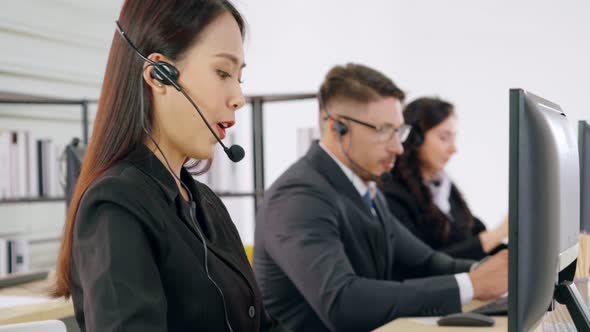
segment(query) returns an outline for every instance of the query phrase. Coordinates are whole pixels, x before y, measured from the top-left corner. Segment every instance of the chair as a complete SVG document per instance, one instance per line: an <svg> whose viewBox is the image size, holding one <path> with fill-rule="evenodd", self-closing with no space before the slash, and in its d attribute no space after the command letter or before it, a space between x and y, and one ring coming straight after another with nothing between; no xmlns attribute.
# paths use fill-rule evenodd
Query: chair
<svg viewBox="0 0 590 332"><path fill-rule="evenodd" d="M62 321L56 320L48 320L44 321L39 321L23 323L7 325L0 326L0 332L67 332L66 326Z"/></svg>
<svg viewBox="0 0 590 332"><path fill-rule="evenodd" d="M248 260L252 266L253 260L253 246L251 245L244 245L244 247Z"/></svg>

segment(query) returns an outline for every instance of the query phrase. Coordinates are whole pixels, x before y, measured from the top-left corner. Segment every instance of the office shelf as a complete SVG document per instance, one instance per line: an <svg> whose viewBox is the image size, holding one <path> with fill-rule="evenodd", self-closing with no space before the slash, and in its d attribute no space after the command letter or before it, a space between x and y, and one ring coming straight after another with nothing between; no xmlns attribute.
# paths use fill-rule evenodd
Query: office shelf
<svg viewBox="0 0 590 332"><path fill-rule="evenodd" d="M62 196L59 197L39 197L29 198L7 199L0 199L0 205L5 204L27 203L49 202L62 202L66 199Z"/></svg>
<svg viewBox="0 0 590 332"><path fill-rule="evenodd" d="M292 93L290 94L268 94L252 95L246 96L246 102L250 104L252 109L252 135L253 149L252 153L253 163L253 173L254 185L253 192L218 192L219 196L224 197L253 197L255 210L257 209L258 204L262 198L265 187L264 176L264 147L263 108L266 103L282 102L312 99L314 99L318 96L314 93ZM80 105L80 110L82 113L82 141L87 145L89 132L88 105L97 103L97 100L82 99L78 100L35 98L29 98L27 99L15 97L13 98L0 98L0 104L43 105ZM64 201L64 197L58 197L54 198L33 198L0 200L0 204Z"/></svg>

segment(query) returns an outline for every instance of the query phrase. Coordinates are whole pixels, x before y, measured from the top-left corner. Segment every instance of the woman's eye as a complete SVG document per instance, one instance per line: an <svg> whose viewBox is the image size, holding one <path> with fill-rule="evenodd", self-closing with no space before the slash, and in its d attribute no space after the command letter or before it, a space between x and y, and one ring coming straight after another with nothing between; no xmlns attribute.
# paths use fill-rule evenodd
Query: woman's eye
<svg viewBox="0 0 590 332"><path fill-rule="evenodd" d="M223 79L225 79L231 77L231 75L226 72L221 70L217 70L218 75Z"/></svg>

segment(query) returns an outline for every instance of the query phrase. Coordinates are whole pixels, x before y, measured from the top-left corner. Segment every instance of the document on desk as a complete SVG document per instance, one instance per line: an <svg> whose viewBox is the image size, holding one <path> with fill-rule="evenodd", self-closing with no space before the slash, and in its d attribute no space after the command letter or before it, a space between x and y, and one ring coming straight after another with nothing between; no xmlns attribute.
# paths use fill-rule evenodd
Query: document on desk
<svg viewBox="0 0 590 332"><path fill-rule="evenodd" d="M437 317L424 317L411 319L415 322L425 325L437 325L437 321L442 317L439 316L435 316Z"/></svg>
<svg viewBox="0 0 590 332"><path fill-rule="evenodd" d="M48 302L57 301L51 298L41 297L17 296L8 295L0 295L0 309L5 308L21 306L27 305L44 303Z"/></svg>

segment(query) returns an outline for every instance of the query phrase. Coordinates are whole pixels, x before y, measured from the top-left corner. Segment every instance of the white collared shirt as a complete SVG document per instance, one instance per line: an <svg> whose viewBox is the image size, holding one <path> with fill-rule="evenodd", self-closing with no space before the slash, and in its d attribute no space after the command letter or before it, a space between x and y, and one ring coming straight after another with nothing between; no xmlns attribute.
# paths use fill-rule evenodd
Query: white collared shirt
<svg viewBox="0 0 590 332"><path fill-rule="evenodd" d="M369 190L370 199L374 199L377 193L377 187L374 181L365 182L351 169L341 161L334 156L320 141L319 146L332 158L357 190L360 196L363 197ZM454 275L459 288L461 304L465 305L473 301L474 291L472 283L467 273L459 273Z"/></svg>
<svg viewBox="0 0 590 332"><path fill-rule="evenodd" d="M359 177L355 172L342 162L333 155L320 141L319 146L336 162L346 176L352 183L359 193L362 198L368 191L371 199L375 198L377 191L377 187L375 182L373 181L366 182Z"/></svg>

